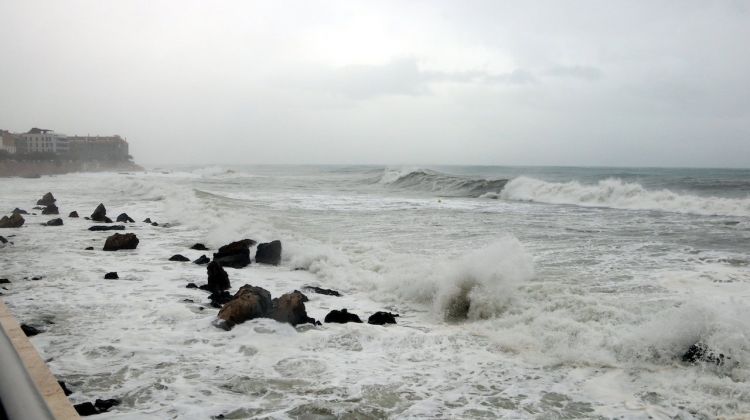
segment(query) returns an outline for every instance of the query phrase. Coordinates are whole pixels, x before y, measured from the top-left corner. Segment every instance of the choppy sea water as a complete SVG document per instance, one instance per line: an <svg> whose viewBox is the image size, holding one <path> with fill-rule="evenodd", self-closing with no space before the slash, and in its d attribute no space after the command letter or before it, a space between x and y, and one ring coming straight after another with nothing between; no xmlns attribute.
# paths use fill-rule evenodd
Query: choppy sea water
<svg viewBox="0 0 750 420"><path fill-rule="evenodd" d="M168 167L135 174L75 174L35 179L0 179L0 206L7 215L15 206L29 210L45 191L55 193L65 225L57 228L39 225L53 216L28 216L24 228L0 230L15 243L0 250L0 277L12 280L2 298L20 320L47 330L32 339L56 375L76 391L70 398L75 402L118 397L123 403L100 418L386 418L689 418L742 417L750 412L750 171L695 169L442 167L423 168L258 166L254 167ZM205 283L205 266L167 261L177 252L193 259L204 253L187 248L197 241L214 248L241 238L283 241L283 261L278 268L253 264L243 269L227 269L234 290L247 283L268 289L276 296L309 284L339 290L343 297L308 294L307 314L321 320L330 309L347 308L364 319L378 309L400 313L396 327L351 324L296 328L267 319L249 321L227 332L211 326L217 310L208 306L205 291L185 289L187 282ZM100 252L106 232L87 232L90 221L65 217L73 209L86 216L102 201L111 217L125 211L138 222L126 229L137 234L141 243L134 251ZM682 363L681 356L698 341L730 358L723 365ZM107 271L118 271L120 280L102 280ZM146 216L168 227L140 223Z"/></svg>

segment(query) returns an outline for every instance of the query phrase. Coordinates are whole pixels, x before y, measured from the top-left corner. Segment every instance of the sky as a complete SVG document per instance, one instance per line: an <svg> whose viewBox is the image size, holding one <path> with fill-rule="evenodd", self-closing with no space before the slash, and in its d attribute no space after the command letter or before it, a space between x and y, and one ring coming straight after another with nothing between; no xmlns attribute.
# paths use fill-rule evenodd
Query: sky
<svg viewBox="0 0 750 420"><path fill-rule="evenodd" d="M353 1L4 1L0 2L0 129L23 132L32 127L49 128L69 135L124 135L136 162L147 164L425 164L750 167L750 1Z"/></svg>

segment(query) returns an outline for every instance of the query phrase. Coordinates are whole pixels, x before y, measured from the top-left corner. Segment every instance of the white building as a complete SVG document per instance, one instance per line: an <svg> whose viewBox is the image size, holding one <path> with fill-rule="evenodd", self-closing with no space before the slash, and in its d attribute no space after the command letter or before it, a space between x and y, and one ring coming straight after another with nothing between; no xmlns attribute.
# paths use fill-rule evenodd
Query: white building
<svg viewBox="0 0 750 420"><path fill-rule="evenodd" d="M67 153L69 149L69 143L66 136L47 129L32 128L28 133L21 134L25 144L25 153L48 152L59 154L62 153Z"/></svg>

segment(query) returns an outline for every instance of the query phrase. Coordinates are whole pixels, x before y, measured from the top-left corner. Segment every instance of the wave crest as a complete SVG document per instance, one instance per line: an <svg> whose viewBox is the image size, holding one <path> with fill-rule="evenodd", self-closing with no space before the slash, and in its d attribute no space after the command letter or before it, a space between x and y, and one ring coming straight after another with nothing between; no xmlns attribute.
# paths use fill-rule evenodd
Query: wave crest
<svg viewBox="0 0 750 420"><path fill-rule="evenodd" d="M502 190L508 181L507 179L492 179L476 178L447 174L427 169L386 169L380 178L378 183L394 187L406 189L431 192L449 195L472 197L480 197L489 193L496 193Z"/></svg>

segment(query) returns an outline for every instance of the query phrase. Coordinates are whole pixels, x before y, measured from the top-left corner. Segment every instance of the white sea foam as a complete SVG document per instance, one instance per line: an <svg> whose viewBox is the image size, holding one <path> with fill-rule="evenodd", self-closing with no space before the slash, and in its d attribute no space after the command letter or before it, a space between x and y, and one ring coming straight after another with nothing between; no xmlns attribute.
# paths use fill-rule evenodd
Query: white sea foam
<svg viewBox="0 0 750 420"><path fill-rule="evenodd" d="M576 181L564 182L548 182L524 176L510 180L500 194L502 199L546 203L642 210L652 210L704 215L717 215L750 217L750 198L737 198L707 197L685 194L679 194L665 189L659 190L648 190L636 183L627 183L617 179L607 179L591 185L582 184Z"/></svg>

